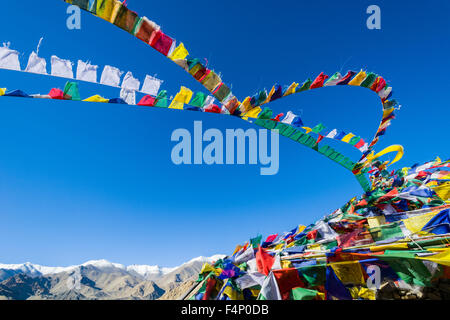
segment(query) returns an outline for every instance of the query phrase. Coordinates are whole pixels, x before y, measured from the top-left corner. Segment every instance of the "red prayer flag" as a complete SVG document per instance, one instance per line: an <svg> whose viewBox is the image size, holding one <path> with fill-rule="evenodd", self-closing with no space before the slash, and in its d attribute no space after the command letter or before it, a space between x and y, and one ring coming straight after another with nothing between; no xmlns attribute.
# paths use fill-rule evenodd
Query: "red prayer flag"
<svg viewBox="0 0 450 320"><path fill-rule="evenodd" d="M283 114L285 113L281 113L279 114L274 118L270 120L272 120L278 122L280 122L280 118L285 115Z"/></svg>
<svg viewBox="0 0 450 320"><path fill-rule="evenodd" d="M362 138L356 145L355 143L355 147L359 149L360 148L363 146L364 146L365 142Z"/></svg>
<svg viewBox="0 0 450 320"><path fill-rule="evenodd" d="M64 92L62 90L53 88L49 93L49 96L53 99L65 100L64 99Z"/></svg>
<svg viewBox="0 0 450 320"><path fill-rule="evenodd" d="M306 236L308 240L315 239L316 239L318 231L317 232L317 228L316 230L311 230L313 231L308 232Z"/></svg>
<svg viewBox="0 0 450 320"><path fill-rule="evenodd" d="M386 81L381 77L380 76L376 87L375 90L377 93L384 89L386 85Z"/></svg>
<svg viewBox="0 0 450 320"><path fill-rule="evenodd" d="M204 112L217 113L221 113L221 108L220 108L216 105L214 104L212 104L204 108Z"/></svg>
<svg viewBox="0 0 450 320"><path fill-rule="evenodd" d="M203 296L202 300L208 300L211 295L212 292L216 284L216 279L215 279L212 277L210 277L207 282L205 292Z"/></svg>
<svg viewBox="0 0 450 320"><path fill-rule="evenodd" d="M321 72L318 77L314 80L310 87L310 89L319 88L319 87L323 87L324 81L329 78L329 76L324 74L325 73Z"/></svg>
<svg viewBox="0 0 450 320"><path fill-rule="evenodd" d="M319 143L323 140L324 136L323 136L319 134L318 133L318 138L316 142L317 145Z"/></svg>
<svg viewBox="0 0 450 320"><path fill-rule="evenodd" d="M274 276L276 279L282 299L285 300L289 300L290 296L290 293L293 288L300 287L305 287L305 285L301 279L298 272L296 268L290 268L277 270L272 271Z"/></svg>
<svg viewBox="0 0 450 320"><path fill-rule="evenodd" d="M173 41L170 37L165 34L160 30L154 32L153 33L150 39L150 45L155 49L164 55L167 56L168 53L171 47Z"/></svg>
<svg viewBox="0 0 450 320"><path fill-rule="evenodd" d="M260 246L259 246L255 256L256 257L256 261L258 272L262 273L263 274L268 275L275 261L275 257L272 256L268 253Z"/></svg>
<svg viewBox="0 0 450 320"><path fill-rule="evenodd" d="M274 234L269 236L268 236L266 240L264 241L270 243L274 241L278 235L279 234Z"/></svg>
<svg viewBox="0 0 450 320"><path fill-rule="evenodd" d="M154 106L155 100L155 98L149 95L147 95L143 97L137 105L142 106Z"/></svg>

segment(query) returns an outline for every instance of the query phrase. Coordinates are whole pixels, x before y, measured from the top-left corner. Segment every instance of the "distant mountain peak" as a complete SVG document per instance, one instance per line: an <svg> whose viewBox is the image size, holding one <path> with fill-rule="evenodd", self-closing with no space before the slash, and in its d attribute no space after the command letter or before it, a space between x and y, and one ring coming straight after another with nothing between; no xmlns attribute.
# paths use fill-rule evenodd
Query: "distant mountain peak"
<svg viewBox="0 0 450 320"><path fill-rule="evenodd" d="M55 274L63 272L70 272L83 267L93 266L99 269L114 268L120 269L127 272L131 272L141 276L147 279L152 279L166 275L181 267L194 262L211 262L224 257L226 255L213 255L215 256L208 257L200 256L182 264L182 265L174 267L161 267L157 265L141 265L135 264L127 266L118 263L114 263L104 259L94 260L90 260L82 264L64 267L56 267L44 266L27 262L20 264L0 264L0 281L5 279L13 275L20 273L26 274L30 276L43 276Z"/></svg>
<svg viewBox="0 0 450 320"><path fill-rule="evenodd" d="M215 255L211 257L197 257L179 266L170 268L165 267L135 264L127 266L103 259L97 260L91 260L79 265L64 267L51 267L34 264L28 262L21 264L0 264L0 300L5 299L21 300L30 299L68 299L72 300L79 299L157 299L186 281L194 281L204 262L212 262L224 257L224 255Z"/></svg>

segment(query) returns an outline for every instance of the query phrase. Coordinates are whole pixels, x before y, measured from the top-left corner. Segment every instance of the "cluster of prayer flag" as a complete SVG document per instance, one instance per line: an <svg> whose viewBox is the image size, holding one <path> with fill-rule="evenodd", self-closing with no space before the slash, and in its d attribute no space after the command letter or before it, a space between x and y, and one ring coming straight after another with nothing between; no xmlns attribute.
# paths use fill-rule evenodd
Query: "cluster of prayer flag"
<svg viewBox="0 0 450 320"><path fill-rule="evenodd" d="M388 299L449 299L450 292L450 160L442 161L438 158L425 164L388 172L381 162L375 162L370 172L373 188L358 198L354 197L342 207L315 223L305 226L300 225L287 232L273 234L264 239L261 235L251 239L243 245L238 245L232 254L211 264L204 264L198 278L197 284L185 298L192 300L363 300Z"/></svg>

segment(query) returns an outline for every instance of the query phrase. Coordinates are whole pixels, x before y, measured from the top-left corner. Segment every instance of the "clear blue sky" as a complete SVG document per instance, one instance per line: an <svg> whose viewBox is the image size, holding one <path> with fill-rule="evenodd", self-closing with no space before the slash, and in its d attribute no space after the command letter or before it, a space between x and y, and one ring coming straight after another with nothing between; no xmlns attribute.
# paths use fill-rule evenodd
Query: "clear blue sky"
<svg viewBox="0 0 450 320"><path fill-rule="evenodd" d="M155 264L174 266L196 256L232 252L235 246L252 236L288 230L300 223L308 224L339 207L361 190L353 176L335 163L288 139L280 137L280 172L274 176L259 176L259 166L175 166L170 159L172 131L178 128L192 129L194 120L202 120L204 128L251 128L250 124L236 118L210 114L104 104L0 98L0 263L19 263L27 261L47 265L68 265L101 258L125 264ZM330 75L337 71L364 68L384 76L394 88L394 97L403 104L393 124L378 145L377 150L392 144L403 144L407 152L398 166L405 166L439 157L448 158L449 142L448 136L449 102L450 3L446 0L420 1L218 1L157 1L129 0L129 7L157 22L165 32L185 44L193 57L207 58L240 99L277 82L284 85L302 81L323 71ZM74 61L81 59L103 66L108 64L133 73L142 80L146 74L156 74L165 81L162 87L174 95L182 84L196 91L204 89L187 74L149 47L114 26L84 12L80 32L66 29L66 3L59 1L8 1L0 12L1 42L11 41L11 47L22 53L21 60L23 68L41 36L45 38L39 54L49 62L51 54ZM322 122L330 129L336 127L371 139L378 125L381 107L377 95L365 89L341 87L315 90L283 99L271 105L275 111L293 110L301 114L305 123L312 125ZM63 88L65 80L0 70L0 87L19 88L29 93L46 93L53 87ZM382 15L382 30L367 30L365 9L372 4L379 4ZM120 95L117 89L82 83L80 87L83 98L98 93L110 98ZM356 159L360 153L347 145L339 145L340 150Z"/></svg>

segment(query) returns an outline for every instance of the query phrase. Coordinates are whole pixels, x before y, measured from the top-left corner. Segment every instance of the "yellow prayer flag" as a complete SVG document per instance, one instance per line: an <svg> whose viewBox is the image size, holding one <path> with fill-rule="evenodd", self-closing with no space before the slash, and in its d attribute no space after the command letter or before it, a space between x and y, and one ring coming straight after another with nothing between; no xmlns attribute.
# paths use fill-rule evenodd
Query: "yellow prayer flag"
<svg viewBox="0 0 450 320"><path fill-rule="evenodd" d="M123 5L119 0L114 0L113 3L114 3L114 7L113 7L110 19L111 24L112 23L114 23L117 17L117 16Z"/></svg>
<svg viewBox="0 0 450 320"><path fill-rule="evenodd" d="M426 186L430 188L432 188L436 186L438 186L438 182L436 181L431 181L427 183L426 182Z"/></svg>
<svg viewBox="0 0 450 320"><path fill-rule="evenodd" d="M302 225L299 225L298 229L296 233L296 234L300 234L304 230L306 229L306 226Z"/></svg>
<svg viewBox="0 0 450 320"><path fill-rule="evenodd" d="M172 60L181 60L186 58L189 54L189 53L184 46L184 44L182 43L180 43L170 56L169 58Z"/></svg>
<svg viewBox="0 0 450 320"><path fill-rule="evenodd" d="M363 287L361 287L358 292L357 294L358 298L362 298L368 300L374 300L376 299L376 295L374 291L370 289Z"/></svg>
<svg viewBox="0 0 450 320"><path fill-rule="evenodd" d="M347 84L355 86L361 86L359 85L363 82L367 75L365 71L362 70Z"/></svg>
<svg viewBox="0 0 450 320"><path fill-rule="evenodd" d="M264 103L266 103L270 102L271 98L275 92L276 88L275 90L275 86L273 86L268 95L267 98Z"/></svg>
<svg viewBox="0 0 450 320"><path fill-rule="evenodd" d="M283 249L284 247L284 243L281 243L276 246L275 247L273 250L273 251L277 251Z"/></svg>
<svg viewBox="0 0 450 320"><path fill-rule="evenodd" d="M295 241L293 241L289 243L286 247L286 248L290 248L295 246Z"/></svg>
<svg viewBox="0 0 450 320"><path fill-rule="evenodd" d="M233 256L243 248L241 245L237 245L232 255Z"/></svg>
<svg viewBox="0 0 450 320"><path fill-rule="evenodd" d="M433 189L440 198L447 203L450 203L450 182L445 182L438 186L433 188Z"/></svg>
<svg viewBox="0 0 450 320"><path fill-rule="evenodd" d="M347 134L347 135L343 137L341 141L348 143L351 139L352 138L355 136L353 133L351 133Z"/></svg>
<svg viewBox="0 0 450 320"><path fill-rule="evenodd" d="M317 296L318 300L325 300L325 294L321 292L317 292Z"/></svg>
<svg viewBox="0 0 450 320"><path fill-rule="evenodd" d="M184 104L188 104L192 98L193 92L189 89L183 86L182 86L170 105L169 108L174 109L183 109Z"/></svg>
<svg viewBox="0 0 450 320"><path fill-rule="evenodd" d="M257 118L258 114L263 110L259 107L256 107L252 109L246 113L245 114L246 117L255 118Z"/></svg>
<svg viewBox="0 0 450 320"><path fill-rule="evenodd" d="M394 108L389 108L391 109L387 109L383 110L383 119L390 115L394 110Z"/></svg>
<svg viewBox="0 0 450 320"><path fill-rule="evenodd" d="M0 88L0 96L3 96L6 92L6 88Z"/></svg>
<svg viewBox="0 0 450 320"><path fill-rule="evenodd" d="M348 261L344 262L332 263L331 265L336 275L341 281L344 284L365 285L365 283L361 265L358 261Z"/></svg>
<svg viewBox="0 0 450 320"><path fill-rule="evenodd" d="M99 95L95 95L93 96L88 98L82 101L89 102L93 102L108 103L109 101L109 99L106 99L102 97Z"/></svg>
<svg viewBox="0 0 450 320"><path fill-rule="evenodd" d="M439 211L435 211L429 213L405 219L402 220L406 228L413 233L418 233L438 212Z"/></svg>
<svg viewBox="0 0 450 320"><path fill-rule="evenodd" d="M251 109L251 105L250 102L251 98L250 97L246 97L240 106L240 111L245 113L246 112L250 110Z"/></svg>
<svg viewBox="0 0 450 320"><path fill-rule="evenodd" d="M305 130L307 134L313 130L309 127L303 127L301 128Z"/></svg>
<svg viewBox="0 0 450 320"><path fill-rule="evenodd" d="M231 285L226 285L225 290L224 288L223 294L226 294L230 299L231 300L242 300L244 299L243 294L233 289Z"/></svg>
<svg viewBox="0 0 450 320"><path fill-rule="evenodd" d="M319 244L310 244L309 246L308 244L308 249L313 250L319 250L321 249L321 245Z"/></svg>
<svg viewBox="0 0 450 320"><path fill-rule="evenodd" d="M114 7L116 1L117 3L117 0L113 1L114 0L99 0L97 1L96 14L97 16L107 21L111 21L111 17Z"/></svg>
<svg viewBox="0 0 450 320"><path fill-rule="evenodd" d="M204 263L200 272L200 274L209 273L212 271L216 271L215 270L212 265L211 265L208 263Z"/></svg>
<svg viewBox="0 0 450 320"><path fill-rule="evenodd" d="M291 261L287 260L281 260L281 268L284 269L292 268L293 267Z"/></svg>
<svg viewBox="0 0 450 320"><path fill-rule="evenodd" d="M406 243L397 243L395 244L391 244L375 246L371 246L369 249L373 252L388 250L397 250L408 249L408 244Z"/></svg>
<svg viewBox="0 0 450 320"><path fill-rule="evenodd" d="M299 84L295 82L293 82L288 88L284 94L283 96L285 96L295 93L295 91Z"/></svg>
<svg viewBox="0 0 450 320"><path fill-rule="evenodd" d="M255 289L249 288L249 290L250 290L253 297L257 297L259 295L260 291L260 289Z"/></svg>
<svg viewBox="0 0 450 320"><path fill-rule="evenodd" d="M450 249L446 249L442 251L442 252L432 256L423 257L419 257L419 259L427 260L435 262L442 265L449 266L450 266Z"/></svg>
<svg viewBox="0 0 450 320"><path fill-rule="evenodd" d="M358 300L359 296L359 288L357 287L350 287L352 288L348 288L348 290L351 295L351 296L354 300Z"/></svg>
<svg viewBox="0 0 450 320"><path fill-rule="evenodd" d="M381 225L385 224L385 215L381 216L368 217L367 220L368 223L370 228L375 228L380 226Z"/></svg>

